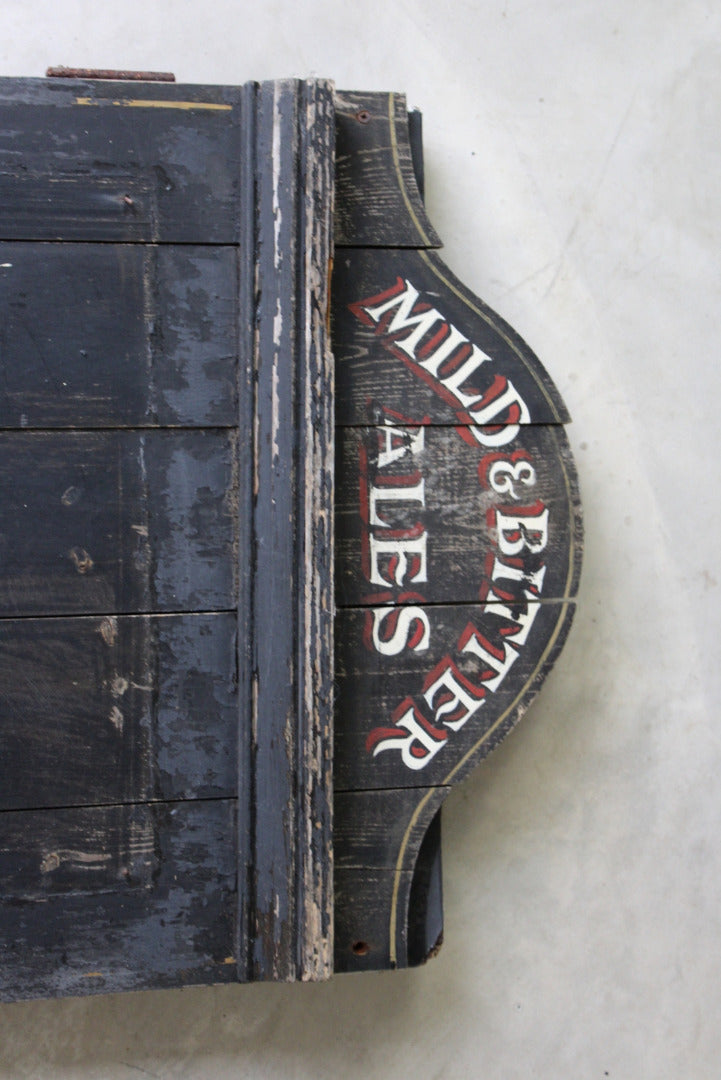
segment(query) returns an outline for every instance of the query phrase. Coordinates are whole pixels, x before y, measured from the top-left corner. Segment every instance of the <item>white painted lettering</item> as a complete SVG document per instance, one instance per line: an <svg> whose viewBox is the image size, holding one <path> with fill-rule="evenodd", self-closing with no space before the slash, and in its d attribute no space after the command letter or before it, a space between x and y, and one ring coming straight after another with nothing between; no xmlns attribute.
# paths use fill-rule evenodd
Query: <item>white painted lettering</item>
<svg viewBox="0 0 721 1080"><path fill-rule="evenodd" d="M527 601L526 608L522 613L519 609L522 605L515 605L513 610L502 602L491 589L486 601L490 606L484 609L487 613L518 624L519 629L505 636L505 640L513 642L518 645L525 644L529 633L540 610L540 603L534 600L533 594L525 590L524 595Z"/></svg>
<svg viewBox="0 0 721 1080"><path fill-rule="evenodd" d="M408 733L406 737L391 736L377 742L373 749L373 757L384 751L391 750L400 751L402 761L411 770L418 771L426 766L444 744L444 740L436 740L427 729L418 722L415 716L415 709L411 706L395 723L397 727L404 728Z"/></svg>
<svg viewBox="0 0 721 1080"><path fill-rule="evenodd" d="M537 594L541 593L547 567L543 565L537 571L529 572L523 568L509 565L495 557L491 577L492 581L508 580L519 583L526 582Z"/></svg>
<svg viewBox="0 0 721 1080"><path fill-rule="evenodd" d="M377 503L416 502L425 507L424 481L423 477L415 486L397 486L371 487L369 493L369 524L389 528L393 527L383 519L377 509Z"/></svg>
<svg viewBox="0 0 721 1080"><path fill-rule="evenodd" d="M407 648L415 652L425 651L429 648L430 634L430 626L428 618L422 608L413 605L399 608L379 607L372 609L373 617L372 640L377 651L382 655L391 656L397 655ZM385 622L390 619L392 631L390 638L385 639L380 636Z"/></svg>
<svg viewBox="0 0 721 1080"><path fill-rule="evenodd" d="M482 678L483 685L493 691L496 690L519 655L515 649L504 643L502 652L495 648L475 628L463 645L462 651L477 656L487 668L497 672L496 676L490 679Z"/></svg>
<svg viewBox="0 0 721 1080"><path fill-rule="evenodd" d="M508 556L518 555L524 548L533 553L541 552L546 546L548 538L548 529L549 513L548 508L536 515L506 515L497 510L496 515L496 521L498 532L498 542L501 553Z"/></svg>
<svg viewBox="0 0 721 1080"><path fill-rule="evenodd" d="M424 430L422 426L416 429L387 425L379 431L380 439L385 442L385 446L379 451L378 468L382 470L409 453L415 455L420 454L424 449Z"/></svg>
<svg viewBox="0 0 721 1080"><path fill-rule="evenodd" d="M517 500L521 497L514 487L514 482L529 486L536 485L536 473L534 468L529 462L521 460L515 463L501 460L493 463L489 471L488 477L491 487L498 493L502 495L509 495L512 499Z"/></svg>
<svg viewBox="0 0 721 1080"><path fill-rule="evenodd" d="M475 692L480 696L475 696L457 679L452 662L448 661L447 665L436 680L428 687L423 696L430 709L434 709L433 700L442 688L452 696L443 695L441 702L435 713L435 723L441 722L454 731L458 731L483 704L483 690Z"/></svg>
<svg viewBox="0 0 721 1080"><path fill-rule="evenodd" d="M429 309L413 315L413 309L419 298L419 293L408 280L404 281L406 289L375 307L363 307L362 310L376 323L389 311L397 308L385 332L388 336L395 335L411 327L415 327L412 333L400 340L393 341L395 345L412 358L422 339L442 317L436 309Z"/></svg>
<svg viewBox="0 0 721 1080"><path fill-rule="evenodd" d="M473 435L479 443L490 448L505 445L514 439L520 430L520 425L530 423L530 415L527 406L511 382L507 380L506 389L489 403L481 408L471 410L470 414L475 424L480 427L487 426L494 427L502 423L500 431L492 432L480 430L476 428L472 429ZM519 410L518 422L504 424L500 418L512 405L517 405Z"/></svg>
<svg viewBox="0 0 721 1080"><path fill-rule="evenodd" d="M409 569L409 556L413 559L411 582L427 582L427 537L425 533L417 538L395 538L388 540L382 540L370 535L370 557L371 567L370 580L373 584L384 585L403 585ZM390 577L384 576L379 565L380 558L388 558L389 562L387 569L391 573Z"/></svg>

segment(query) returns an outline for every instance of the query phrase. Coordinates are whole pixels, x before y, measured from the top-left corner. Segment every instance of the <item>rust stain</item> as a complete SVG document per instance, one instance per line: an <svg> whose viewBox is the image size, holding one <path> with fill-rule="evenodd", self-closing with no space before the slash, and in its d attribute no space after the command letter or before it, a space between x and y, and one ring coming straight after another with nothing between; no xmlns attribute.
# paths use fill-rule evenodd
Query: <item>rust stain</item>
<svg viewBox="0 0 721 1080"><path fill-rule="evenodd" d="M83 68L74 68L63 66L51 66L46 69L46 78L62 78L129 81L176 82L174 73L166 72Z"/></svg>

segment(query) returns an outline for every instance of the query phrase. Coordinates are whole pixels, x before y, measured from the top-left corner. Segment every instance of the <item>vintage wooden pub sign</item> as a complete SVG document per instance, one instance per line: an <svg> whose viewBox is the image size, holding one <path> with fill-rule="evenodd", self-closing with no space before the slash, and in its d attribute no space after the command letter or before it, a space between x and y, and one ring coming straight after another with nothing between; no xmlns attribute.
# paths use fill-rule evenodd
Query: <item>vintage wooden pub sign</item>
<svg viewBox="0 0 721 1080"><path fill-rule="evenodd" d="M0 991L4 1000L216 982L326 978L334 971L403 967L424 961L441 939L440 808L449 790L507 734L537 692L569 632L580 565L581 527L575 471L564 432L567 412L547 373L517 334L457 280L436 253L440 243L423 208L420 119L393 93L340 93L323 80L212 87L133 79L0 80Z"/></svg>

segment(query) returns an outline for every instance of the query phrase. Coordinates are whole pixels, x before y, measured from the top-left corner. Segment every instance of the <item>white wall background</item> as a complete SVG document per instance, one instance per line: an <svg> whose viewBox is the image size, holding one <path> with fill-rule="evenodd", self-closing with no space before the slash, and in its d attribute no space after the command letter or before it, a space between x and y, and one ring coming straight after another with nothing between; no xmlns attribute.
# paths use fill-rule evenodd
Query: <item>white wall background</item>
<svg viewBox="0 0 721 1080"><path fill-rule="evenodd" d="M515 734L450 798L445 814L446 943L437 960L414 972L338 977L328 985L230 987L0 1006L0 1078L324 1078L386 1077L563 1080L710 1080L721 1075L721 779L719 603L721 520L719 515L721 278L721 7L713 0L458 0L366 0L362 3L219 0L205 7L196 0L4 0L0 12L0 75L43 75L48 63L174 70L180 81L233 83L287 75L331 76L342 89L403 89L424 114L428 206L452 269L525 337L561 389L575 421L570 433L581 476L588 538L579 612L568 644L536 705Z"/></svg>

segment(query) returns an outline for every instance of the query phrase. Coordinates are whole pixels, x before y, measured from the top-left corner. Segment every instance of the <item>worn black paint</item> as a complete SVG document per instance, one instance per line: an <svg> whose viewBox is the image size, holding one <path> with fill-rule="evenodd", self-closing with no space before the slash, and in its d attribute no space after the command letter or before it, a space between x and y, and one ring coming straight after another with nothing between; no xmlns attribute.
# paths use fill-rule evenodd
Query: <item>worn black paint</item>
<svg viewBox="0 0 721 1080"><path fill-rule="evenodd" d="M235 978L234 916L236 901L235 803L225 800L42 811L4 814L0 839L2 962L0 969L0 998L4 1000L231 981Z"/></svg>
<svg viewBox="0 0 721 1080"><path fill-rule="evenodd" d="M118 616L0 620L0 760L2 767L0 810L134 802L156 799L236 796L236 760L234 750L237 705L234 650L235 620L232 614L197 614L181 616Z"/></svg>
<svg viewBox="0 0 721 1080"><path fill-rule="evenodd" d="M0 525L0 997L15 998L241 980L306 978L419 963L435 950L442 930L439 810L451 786L497 743L526 709L560 650L571 620L580 562L580 512L573 465L562 430L566 408L536 357L505 323L453 277L432 249L440 244L423 208L420 117L408 120L402 94L335 94L328 83L291 81L224 88L93 81L4 80L0 87ZM555 529L535 632L508 679L423 770L410 772L391 751L374 758L366 746L370 729L388 721L404 696L420 696L431 667L454 649L468 619L504 627L480 602L493 536L487 513L498 501L478 482L481 451L462 440L457 412L348 307L396 283L408 278L524 395L531 417L512 445L532 456ZM372 604L408 603L408 598L371 599L361 565L360 454L372 484L377 425L395 420L423 426L429 573L423 599L433 632L430 648L384 658L367 645ZM332 226L336 243L332 319L336 386L327 333ZM390 526L406 527L398 508L384 508ZM458 661L470 680L481 676L467 656Z"/></svg>
<svg viewBox="0 0 721 1080"><path fill-rule="evenodd" d="M332 360L326 340L327 274L330 246L333 120L331 88L324 83L264 83L257 97L255 161L257 216L251 223L257 244L254 337L257 407L251 561L243 564L252 601L250 625L251 753L249 868L248 891L242 902L241 925L249 929L239 959L241 977L282 979L321 976L329 972L332 909L330 787L332 651Z"/></svg>
<svg viewBox="0 0 721 1080"><path fill-rule="evenodd" d="M499 743L526 710L560 651L571 623L580 567L582 532L575 470L561 425L569 420L567 410L544 368L522 339L495 313L456 279L434 251L405 176L401 180L388 152L388 128L379 119L394 113L395 101L379 94L362 99L364 125L345 101L340 128L348 142L350 161L339 164L339 174L368 178L372 195L365 218L361 185L339 186L332 320L337 379L336 592L339 609L336 620L335 825L335 970L356 971L417 964L433 953L442 938L442 892L440 884L440 807L449 789ZM476 438L458 408L400 349L385 323L366 325L359 319L357 305L405 281L418 289L420 305L432 308L489 357L482 369L462 387L467 394L487 392L497 376L509 380L528 406L529 420L499 451L531 459L538 477L525 500L516 492L515 506L539 500L550 510L550 541L541 555L525 554L525 573L547 566L539 608L530 636L505 680L458 731L448 730L445 745L422 769L410 770L393 748L374 756L366 741L375 727L390 727L411 699L429 714L423 695L432 672L450 657L470 683L481 686L484 666L458 650L459 639L470 622L500 649L518 625L483 605L498 539L492 514L495 507L513 513L514 499L501 497L487 482L489 448ZM394 484L403 475L408 483L425 480L424 504L391 500L380 504L388 535L427 534L426 580L397 587L370 582L367 561L369 523L360 488ZM431 627L427 648L383 657L371 643L372 607L420 605ZM423 425L424 449L380 470L378 466L379 425L393 425L411 434ZM408 145L419 190L424 186L419 119L410 123ZM369 176L371 133L375 129L382 177ZM528 609L521 581L508 608L514 614ZM377 222L374 208L380 203L387 208L387 219Z"/></svg>
<svg viewBox="0 0 721 1080"><path fill-rule="evenodd" d="M0 533L0 616L232 609L236 601L236 495L235 488L236 432L223 430L165 431L0 432L0 501L3 511Z"/></svg>
<svg viewBox="0 0 721 1080"><path fill-rule="evenodd" d="M399 279L410 281L420 294L420 301L438 310L443 317L491 359L478 372L479 389L484 391L496 374L502 373L522 396L529 409L532 424L566 424L570 418L561 397L536 356L516 332L457 279L434 251L385 248L342 249L337 252L334 278L332 320L333 337L339 388L335 419L340 426L378 423L379 409L393 409L412 422L455 426L459 421L455 408L429 389L412 365L396 357L389 359L389 339L378 332L376 327L364 325L350 309L350 305L369 299L394 286Z"/></svg>
<svg viewBox="0 0 721 1080"><path fill-rule="evenodd" d="M0 428L46 428L235 425L237 413L235 378L237 363L237 249L201 246L105 244L0 243L0 287L4 299L0 313L0 339L5 360L0 388Z"/></svg>
<svg viewBox="0 0 721 1080"><path fill-rule="evenodd" d="M332 929L330 804L332 647L332 361L326 338L333 171L333 96L328 84L295 82L224 88L6 80L0 87L0 456L0 840L2 988L4 998L255 978L320 978L329 972Z"/></svg>
<svg viewBox="0 0 721 1080"><path fill-rule="evenodd" d="M518 486L523 498L503 497L481 482L478 469L489 451L465 441L454 427L429 427L423 430L423 449L379 471L378 464L379 428L340 428L337 441L336 558L337 601L340 607L377 603L384 586L369 584L362 569L361 534L369 532L358 511L361 452L368 485L393 483L393 478L416 470L424 479L425 504L389 502L381 504L382 517L390 529L402 530L418 524L428 533L427 581L389 590L397 596L405 592L422 595L427 604L469 603L477 600L487 579L486 559L497 550L497 537L487 520L488 512L500 506L511 514L515 507L541 499L548 508L552 523L551 540L546 550L526 558L523 566L529 573L546 565L543 599L554 599L575 595L580 567L580 505L572 460L562 426L523 426L511 449L528 455L538 475L532 490ZM389 596L386 602L403 602Z"/></svg>
<svg viewBox="0 0 721 1080"><path fill-rule="evenodd" d="M0 83L0 235L3 239L161 242L213 244L238 243L240 221L238 212L241 112L239 88L188 86L177 84L67 80L7 80Z"/></svg>
<svg viewBox="0 0 721 1080"><path fill-rule="evenodd" d="M408 695L422 704L427 675L448 654L473 685L481 686L482 665L475 656L461 653L456 644L470 622L498 646L503 645L502 631L513 629L514 625L493 613L493 605L462 604L429 606L425 610L431 626L431 647L425 652L404 651L403 655L384 657L369 649L363 640L367 613L361 609L346 609L338 613L336 644L337 688L336 697L335 790L406 788L456 782L501 741L527 709L553 665L565 641L575 610L574 602L541 601L529 642L521 649L510 673L495 692L487 693L477 713L458 731L449 731L447 743L426 767L414 772L402 765L396 752L388 751L375 757L366 749L366 738L375 726L391 724L391 716Z"/></svg>
<svg viewBox="0 0 721 1080"><path fill-rule="evenodd" d="M349 246L392 248L439 247L440 241L428 218L418 189L408 126L405 97L401 94L338 92L335 99L336 119L336 150L335 165L337 196L335 211L335 244L337 248Z"/></svg>

